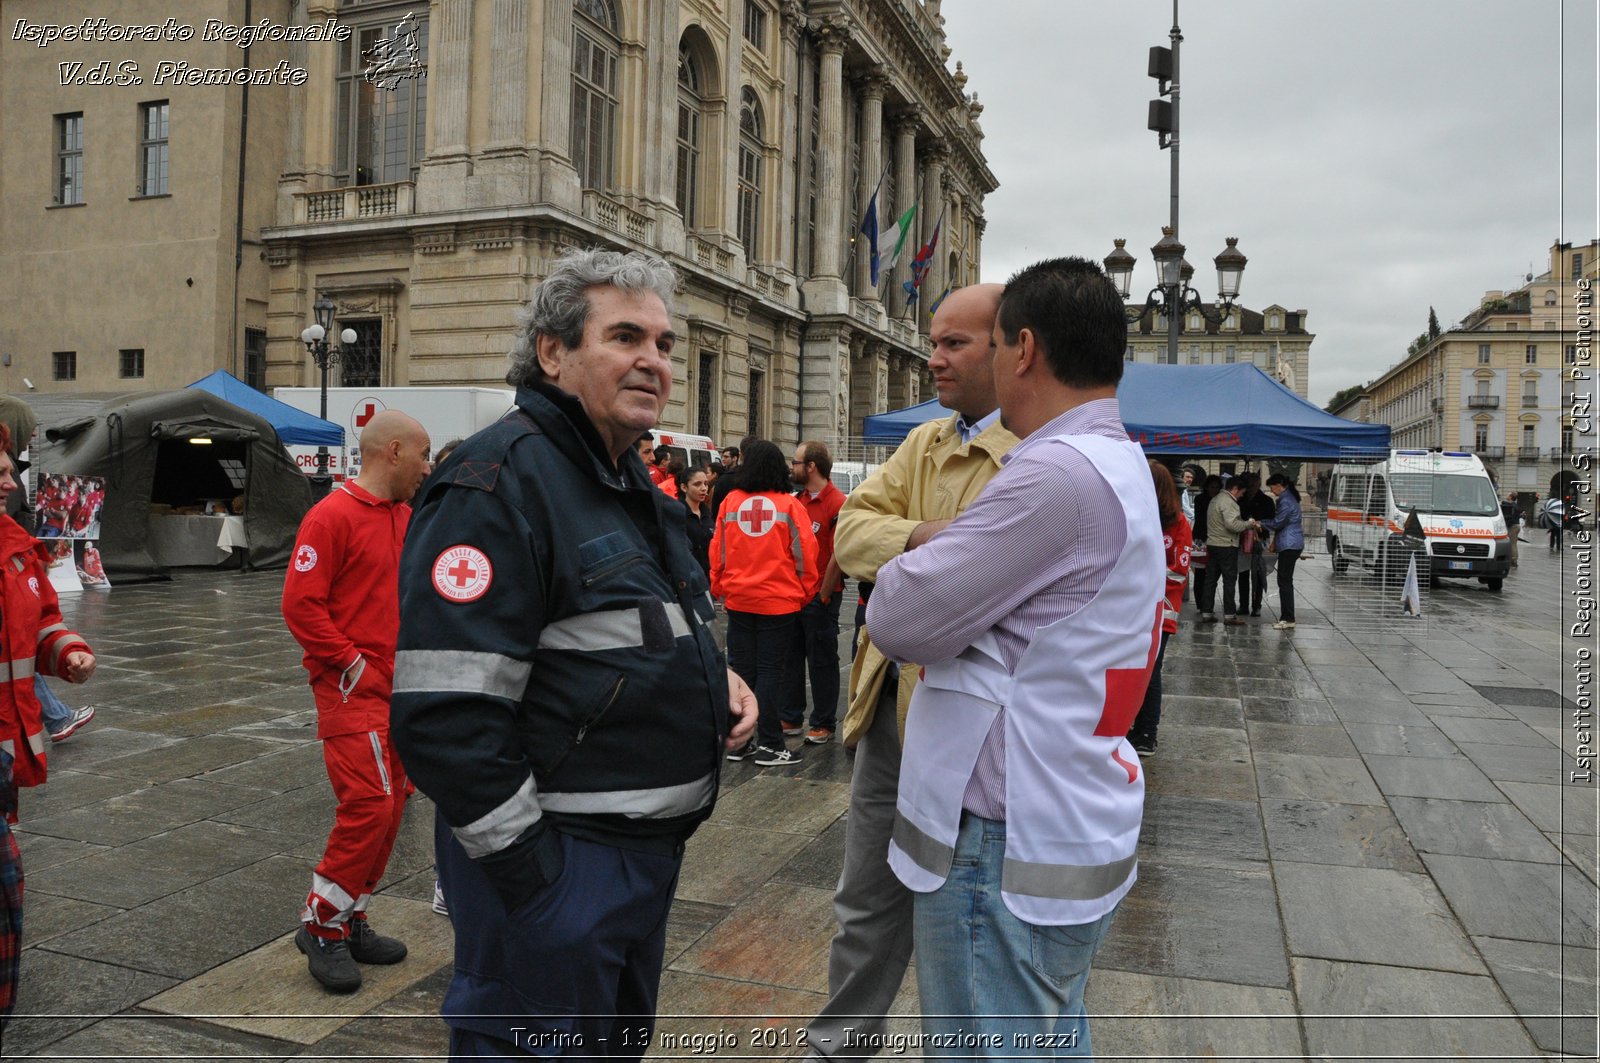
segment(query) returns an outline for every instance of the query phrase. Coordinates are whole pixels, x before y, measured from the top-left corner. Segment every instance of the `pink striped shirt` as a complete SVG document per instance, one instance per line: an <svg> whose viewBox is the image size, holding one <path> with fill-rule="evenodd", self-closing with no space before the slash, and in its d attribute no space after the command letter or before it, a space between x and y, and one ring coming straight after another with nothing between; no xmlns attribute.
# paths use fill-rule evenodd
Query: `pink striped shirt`
<svg viewBox="0 0 1600 1063"><path fill-rule="evenodd" d="M1127 537L1122 507L1111 485L1074 449L1038 446L1042 440L1061 435L1098 435L1120 440L1127 438L1116 399L1098 399L1073 408L1034 432L1003 459L1004 467L966 511L931 541L883 565L868 605L866 622L874 644L894 661L927 663L952 659L992 629L1007 668L1014 670L1037 630L1071 615L1094 598L1119 558ZM962 800L966 810L987 819L1005 819L1005 715L1002 709L987 737Z"/></svg>

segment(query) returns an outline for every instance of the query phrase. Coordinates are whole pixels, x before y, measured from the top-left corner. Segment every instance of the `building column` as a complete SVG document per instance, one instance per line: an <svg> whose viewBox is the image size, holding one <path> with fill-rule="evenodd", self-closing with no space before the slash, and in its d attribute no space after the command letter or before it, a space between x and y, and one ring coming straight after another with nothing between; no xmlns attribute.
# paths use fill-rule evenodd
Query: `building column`
<svg viewBox="0 0 1600 1063"><path fill-rule="evenodd" d="M468 199L466 185L472 171L468 148L469 134L468 111L473 0L435 0L429 22L428 119L433 145L420 167L416 200L418 212L433 212L465 208Z"/></svg>
<svg viewBox="0 0 1600 1063"><path fill-rule="evenodd" d="M494 0L492 11L491 62L495 75L491 82L488 142L474 169L474 184L480 187L475 201L500 204L532 201L534 194L534 167L529 145L531 137L527 122L528 68L530 60L529 14L525 0Z"/></svg>
<svg viewBox="0 0 1600 1063"><path fill-rule="evenodd" d="M893 215L896 219L917 202L916 171L916 137L918 124L914 114L902 113L894 118L891 125L894 138L894 157L896 200L892 206ZM907 302L907 295L902 285L911 278L910 264L922 242L914 240L914 245L896 266L888 282L889 296L884 302L894 316L903 316ZM914 225L914 232L921 233L921 224Z"/></svg>
<svg viewBox="0 0 1600 1063"><path fill-rule="evenodd" d="M944 202L944 171L950 150L941 139L934 139L924 151L922 200L924 216L921 227L923 245L932 237L934 228L941 222L941 213ZM940 245L935 248L919 292L919 307L924 308L931 305L943 289L946 281L943 263L949 242L941 229ZM929 315L920 309L916 316L919 332L928 332Z"/></svg>
<svg viewBox="0 0 1600 1063"><path fill-rule="evenodd" d="M845 29L838 20L829 20L818 30L821 55L817 176L817 246L813 274L817 278L842 279L840 258L843 227L842 210L844 199L836 191L842 187L843 165L843 54L847 38ZM825 312L842 312L843 308L831 309Z"/></svg>
<svg viewBox="0 0 1600 1063"><path fill-rule="evenodd" d="M803 188L795 164L800 158L800 140L801 112L797 113L796 94L787 87L802 84L802 74L799 50L802 36L809 23L801 0L784 0L780 14L783 83L787 89L780 94L781 103L775 117L782 132L781 159L772 176L778 190L778 230L777 253L772 257L781 271L792 277L798 262L796 225Z"/></svg>
<svg viewBox="0 0 1600 1063"><path fill-rule="evenodd" d="M573 6L571 0L545 0L543 14L539 140L541 148L539 200L581 214L581 184L573 162L570 138L571 108L571 75L573 31Z"/></svg>
<svg viewBox="0 0 1600 1063"><path fill-rule="evenodd" d="M800 380L801 400L800 438L816 438L831 441L843 436L849 383L847 366L850 353L850 328L842 322L815 323L806 329L801 350Z"/></svg>
<svg viewBox="0 0 1600 1063"><path fill-rule="evenodd" d="M858 206L855 219L864 218L868 203L878 189L883 167L882 136L882 102L887 82L881 68L875 68L857 83L863 109L863 139L860 149L860 163L858 173ZM872 283L870 243L857 231L855 245L855 291L860 299L877 302L879 288ZM880 234L894 222L893 205L880 195L878 205L878 222ZM886 254L893 249L880 244L880 252Z"/></svg>

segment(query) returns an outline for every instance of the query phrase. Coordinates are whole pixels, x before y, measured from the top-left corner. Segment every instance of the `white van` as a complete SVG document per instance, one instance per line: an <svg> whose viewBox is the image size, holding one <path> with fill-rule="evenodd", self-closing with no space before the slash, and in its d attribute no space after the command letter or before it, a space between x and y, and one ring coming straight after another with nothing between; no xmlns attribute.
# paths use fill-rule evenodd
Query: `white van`
<svg viewBox="0 0 1600 1063"><path fill-rule="evenodd" d="M327 420L345 427L346 447L330 448L329 470L335 483L360 472L359 450L356 445L361 430L374 414L387 408L398 409L416 418L429 434L434 451L450 439L465 438L494 423L515 405L515 392L508 389L465 386L416 386L364 388L352 387L330 387L327 392ZM314 415L319 413L321 398L319 387L281 387L273 389L274 398ZM309 446L285 446L305 474L315 473L317 448Z"/></svg>
<svg viewBox="0 0 1600 1063"><path fill-rule="evenodd" d="M657 428L652 430L654 440L653 447L666 446L673 456L684 460L686 470L691 470L700 465L708 466L714 461L720 460L720 455L711 437Z"/></svg>
<svg viewBox="0 0 1600 1063"><path fill-rule="evenodd" d="M1498 592L1510 567L1510 543L1494 486L1479 458L1471 453L1418 450L1392 450L1387 460L1368 465L1337 464L1330 479L1325 538L1337 574L1353 563L1371 569L1387 579L1402 579L1411 552L1425 553L1429 563L1424 575L1433 578L1476 578Z"/></svg>

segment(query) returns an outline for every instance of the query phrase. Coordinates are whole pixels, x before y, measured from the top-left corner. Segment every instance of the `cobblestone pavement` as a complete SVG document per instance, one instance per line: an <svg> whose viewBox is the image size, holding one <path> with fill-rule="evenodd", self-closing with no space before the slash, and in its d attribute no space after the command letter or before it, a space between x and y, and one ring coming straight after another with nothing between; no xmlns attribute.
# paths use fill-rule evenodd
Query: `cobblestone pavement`
<svg viewBox="0 0 1600 1063"><path fill-rule="evenodd" d="M1358 607L1358 577L1332 578L1325 558L1300 565L1300 628L1272 631L1273 607L1243 629L1185 623L1167 651L1161 752L1152 761L1139 877L1096 963L1088 997L1101 1058L1528 1055L1595 1052L1596 789L1568 782L1574 744L1561 695L1560 563L1534 543L1502 595L1454 582L1430 593L1425 619L1379 622ZM430 804L419 796L410 809L373 920L410 940L413 956L346 999L321 995L289 939L333 810L297 652L277 613L282 574L181 572L175 581L83 595L66 608L102 656L98 677L82 694L100 708L95 723L52 752L50 785L23 795L21 845L28 883L20 1007L0 1054L106 1058L438 1058L447 1042L436 1012L448 975L449 922L431 913ZM670 929L659 1057L770 1058L794 1054L800 1024L823 1000L832 890L841 865L850 760L836 745L809 748L798 771L728 764L718 811L690 844ZM915 985L907 983L893 1030L915 1033Z"/></svg>

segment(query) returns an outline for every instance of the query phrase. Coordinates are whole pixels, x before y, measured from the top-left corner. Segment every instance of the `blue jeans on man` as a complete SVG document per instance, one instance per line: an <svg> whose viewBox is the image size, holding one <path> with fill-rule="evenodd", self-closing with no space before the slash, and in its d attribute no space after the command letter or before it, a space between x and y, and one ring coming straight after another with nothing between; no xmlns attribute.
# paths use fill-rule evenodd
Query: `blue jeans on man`
<svg viewBox="0 0 1600 1063"><path fill-rule="evenodd" d="M1007 824L963 813L949 877L936 892L916 894L914 924L917 978L925 1034L938 1035L950 1044L925 1048L931 1057L994 1058L1090 1056L1090 1032L1083 1000L1092 961L1114 918L1115 909L1091 923L1057 926L1029 924L1009 912L1000 893Z"/></svg>
<svg viewBox="0 0 1600 1063"><path fill-rule="evenodd" d="M53 735L61 731L73 718L75 711L65 704L53 691L43 677L35 674L35 692L41 707L42 720L47 731Z"/></svg>

